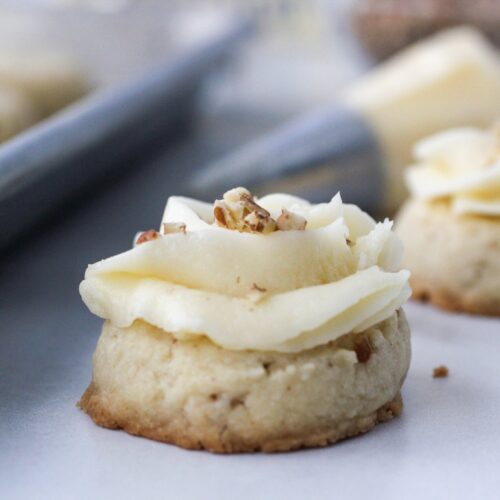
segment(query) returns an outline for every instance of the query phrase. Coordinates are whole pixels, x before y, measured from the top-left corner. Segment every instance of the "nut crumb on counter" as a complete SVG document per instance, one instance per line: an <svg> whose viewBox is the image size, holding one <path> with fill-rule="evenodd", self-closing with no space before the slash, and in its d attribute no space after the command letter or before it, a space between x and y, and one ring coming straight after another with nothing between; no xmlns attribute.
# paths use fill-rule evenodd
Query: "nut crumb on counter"
<svg viewBox="0 0 500 500"><path fill-rule="evenodd" d="M448 376L449 375L449 371L447 367L445 365L441 365L439 366L434 368L433 371L433 377L436 378L444 378Z"/></svg>

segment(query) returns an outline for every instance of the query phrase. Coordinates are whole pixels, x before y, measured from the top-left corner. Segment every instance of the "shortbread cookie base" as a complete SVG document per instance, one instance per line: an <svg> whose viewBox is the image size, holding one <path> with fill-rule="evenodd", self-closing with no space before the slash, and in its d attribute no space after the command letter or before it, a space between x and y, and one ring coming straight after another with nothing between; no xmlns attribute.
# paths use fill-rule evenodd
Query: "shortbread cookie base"
<svg viewBox="0 0 500 500"><path fill-rule="evenodd" d="M500 219L476 216L453 214L446 203L430 203L411 199L402 209L396 220L396 230L403 241L405 250L402 267L410 270L412 274L410 280L413 291L413 297L419 300L428 301L443 309L495 316L500 315Z"/></svg>
<svg viewBox="0 0 500 500"><path fill-rule="evenodd" d="M401 310L387 320L361 334L349 334L330 344L299 353L286 353L224 350L205 339L178 341L171 335L143 322L135 322L130 328L118 328L106 322L94 356L93 380L78 405L99 425L192 449L204 449L221 453L260 451L273 452L328 445L342 439L366 432L377 424L391 419L402 412L400 389L408 369L410 360L410 333L404 314ZM366 345L370 346L367 360ZM360 339L364 348L359 351Z"/></svg>

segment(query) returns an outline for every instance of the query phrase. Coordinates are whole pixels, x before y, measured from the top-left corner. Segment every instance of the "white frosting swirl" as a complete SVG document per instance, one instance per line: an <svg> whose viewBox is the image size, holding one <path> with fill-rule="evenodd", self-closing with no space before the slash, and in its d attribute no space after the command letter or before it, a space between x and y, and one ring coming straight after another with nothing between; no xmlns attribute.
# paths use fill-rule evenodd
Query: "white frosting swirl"
<svg viewBox="0 0 500 500"><path fill-rule="evenodd" d="M164 235L118 255L89 266L80 288L82 298L92 312L124 328L139 318L168 332L182 340L204 335L223 348L238 350L244 349L295 352L326 343L352 331L361 331L387 318L407 300L410 294L407 271L397 271L401 255L401 245L389 221L377 224L356 206L342 204L339 194L329 203L312 205L303 199L274 193L257 201L276 218L283 206L308 220L307 230L278 231L268 234L243 233L214 226L212 205L186 198L170 197L162 222L184 222L187 232Z"/></svg>
<svg viewBox="0 0 500 500"><path fill-rule="evenodd" d="M410 191L415 197L433 200L449 200L453 211L461 214L466 213L494 217L500 217L500 129L498 126L486 131L474 128L460 128L440 133L416 144L414 154L418 164L408 168L407 181Z"/></svg>

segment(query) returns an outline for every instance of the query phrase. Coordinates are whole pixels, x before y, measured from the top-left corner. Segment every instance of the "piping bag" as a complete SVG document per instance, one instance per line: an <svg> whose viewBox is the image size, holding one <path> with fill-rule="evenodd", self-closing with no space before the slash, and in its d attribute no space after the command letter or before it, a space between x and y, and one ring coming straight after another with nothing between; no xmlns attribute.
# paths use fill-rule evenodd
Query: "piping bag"
<svg viewBox="0 0 500 500"><path fill-rule="evenodd" d="M340 190L345 201L358 204L367 211L386 212L394 211L406 196L403 178L404 167L410 163L413 144L421 138L447 128L462 126L486 126L500 116L500 60L497 53L480 33L471 28L461 27L439 33L404 50L347 88L336 102L328 104L322 109L297 118L223 158L198 170L191 179L189 188L202 198L213 199L232 187L242 185L259 193L281 191L300 195L316 202L329 200L333 192Z"/></svg>

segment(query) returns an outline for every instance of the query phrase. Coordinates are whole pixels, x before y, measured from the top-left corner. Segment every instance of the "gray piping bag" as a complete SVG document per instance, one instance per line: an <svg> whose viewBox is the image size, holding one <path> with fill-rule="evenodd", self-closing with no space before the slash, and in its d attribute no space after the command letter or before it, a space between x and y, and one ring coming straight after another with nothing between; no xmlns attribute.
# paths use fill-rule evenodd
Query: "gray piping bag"
<svg viewBox="0 0 500 500"><path fill-rule="evenodd" d="M313 201L326 201L339 189L345 201L352 202L372 211L394 210L406 196L403 171L411 160L413 144L421 138L447 128L462 126L486 126L500 115L500 68L498 55L481 34L470 28L455 28L434 36L406 49L362 78L343 92L338 101L320 110L298 118L276 130L196 172L189 187L198 196L209 200L219 196L227 189L242 185L258 192L284 191L304 196Z"/></svg>

